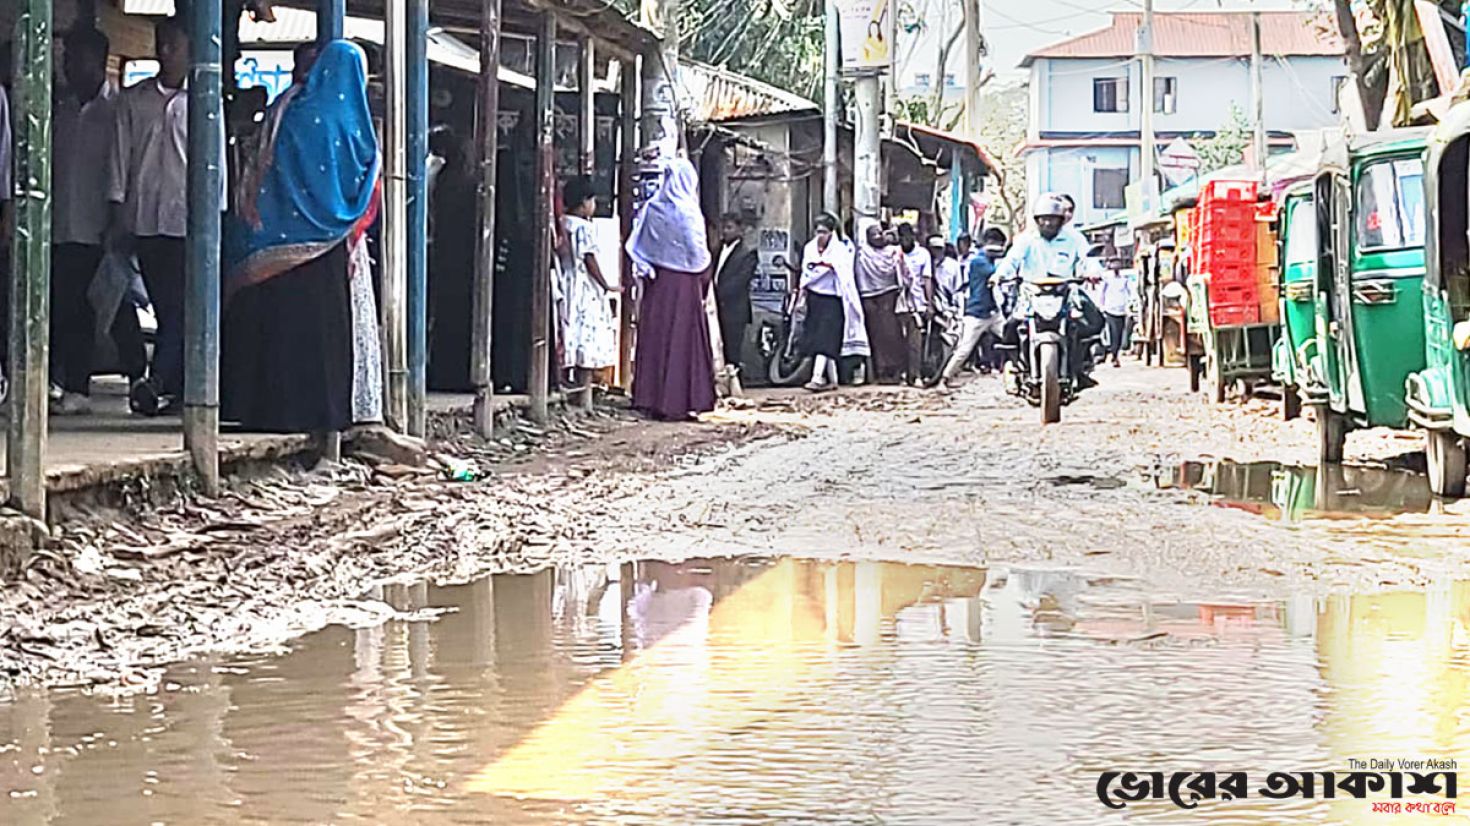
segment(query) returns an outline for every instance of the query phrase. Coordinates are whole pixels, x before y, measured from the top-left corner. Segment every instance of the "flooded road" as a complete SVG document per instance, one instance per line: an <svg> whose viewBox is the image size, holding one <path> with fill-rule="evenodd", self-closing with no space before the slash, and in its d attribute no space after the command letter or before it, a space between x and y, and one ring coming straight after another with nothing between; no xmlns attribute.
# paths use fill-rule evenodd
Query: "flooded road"
<svg viewBox="0 0 1470 826"><path fill-rule="evenodd" d="M450 608L439 620L320 632L300 640L283 656L180 665L158 693L116 699L70 692L25 693L0 711L0 823L839 823L1118 822L1094 797L1097 774L1107 770L1309 770L1368 756L1466 757L1470 746L1470 582L1417 591L1247 604L1155 603L1134 583L1063 570L977 568L745 558L601 565L497 576L459 587L395 586L381 596L399 609ZM1364 801L1247 800L1216 804L1211 823L1376 822ZM1134 804L1127 813L1139 821L1180 822L1172 805Z"/></svg>
<svg viewBox="0 0 1470 826"><path fill-rule="evenodd" d="M546 517L551 528L512 557L517 570L446 587L405 575L348 606L361 626L332 625L265 654L185 660L144 693L25 688L0 699L0 824L390 823L395 824L955 823L1382 823L1365 799L1211 801L1186 814L1164 800L1105 809L1095 790L1101 772L1246 771L1257 789L1271 771L1346 771L1349 759L1470 759L1470 504L1433 501L1421 476L1402 471L1402 439L1355 433L1347 468L1310 469L1310 426L1205 405L1174 388L1167 373L1126 370L1067 410L1062 425L1036 429L1033 412L978 381L952 398L909 392L803 401L831 406L810 416L794 402L776 413L806 430L647 473L616 475L602 465L537 476L517 520ZM492 536L469 498L495 489L465 487L457 537ZM462 540L453 557L469 571L485 562ZM360 605L385 604L398 612L389 622ZM729 418L772 416L770 408L722 413Z"/></svg>

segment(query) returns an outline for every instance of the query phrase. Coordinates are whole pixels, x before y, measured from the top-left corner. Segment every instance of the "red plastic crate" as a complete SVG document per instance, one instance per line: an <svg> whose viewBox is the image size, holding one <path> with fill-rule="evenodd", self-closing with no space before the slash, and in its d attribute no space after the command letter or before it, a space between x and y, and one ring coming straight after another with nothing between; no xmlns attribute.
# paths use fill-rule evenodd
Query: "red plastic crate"
<svg viewBox="0 0 1470 826"><path fill-rule="evenodd" d="M1254 281L1243 283L1222 283L1216 281L1212 278L1208 286L1208 297L1209 305L1212 311L1217 306L1229 306L1249 304L1254 305L1258 304L1260 289L1258 284Z"/></svg>
<svg viewBox="0 0 1470 826"><path fill-rule="evenodd" d="M1257 226L1252 222L1238 225L1208 225L1202 228L1198 235L1198 242L1202 251L1207 251L1213 248L1229 249L1232 254L1237 254L1244 258L1254 258Z"/></svg>
<svg viewBox="0 0 1470 826"><path fill-rule="evenodd" d="M1259 280L1255 262L1240 259L1228 260L1215 259L1203 262L1199 270L1209 274L1212 295L1217 286L1235 286L1245 284L1257 284Z"/></svg>
<svg viewBox="0 0 1470 826"><path fill-rule="evenodd" d="M1257 212L1254 204L1243 202L1217 201L1199 207L1198 213L1201 224L1208 225L1219 222L1238 223L1253 223L1257 218Z"/></svg>
<svg viewBox="0 0 1470 826"><path fill-rule="evenodd" d="M1212 304L1210 308L1210 319L1212 326L1219 328L1224 327L1235 327L1258 324L1260 320L1260 313L1259 306L1255 304L1243 305L1216 305Z"/></svg>
<svg viewBox="0 0 1470 826"><path fill-rule="evenodd" d="M1202 205L1207 205L1215 201L1229 201L1255 203L1256 199L1257 183L1252 181L1213 180L1205 184L1200 194L1199 200Z"/></svg>

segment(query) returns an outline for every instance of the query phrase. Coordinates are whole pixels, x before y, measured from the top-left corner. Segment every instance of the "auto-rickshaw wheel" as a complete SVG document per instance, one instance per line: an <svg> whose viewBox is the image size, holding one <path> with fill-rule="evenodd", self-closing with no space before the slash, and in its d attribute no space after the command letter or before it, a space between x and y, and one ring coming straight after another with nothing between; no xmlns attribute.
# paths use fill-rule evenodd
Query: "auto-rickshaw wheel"
<svg viewBox="0 0 1470 826"><path fill-rule="evenodd" d="M1201 383L1201 375L1203 371L1202 362L1204 357L1197 355L1187 355L1188 365L1188 374L1190 391L1193 393L1199 392Z"/></svg>
<svg viewBox="0 0 1470 826"><path fill-rule="evenodd" d="M1426 449L1427 469L1431 491L1437 496L1449 498L1459 498L1465 496L1467 471L1467 460L1465 447L1459 436L1451 430L1426 431Z"/></svg>
<svg viewBox="0 0 1470 826"><path fill-rule="evenodd" d="M1294 420L1300 416L1302 404L1300 395L1297 388L1293 385L1283 385L1282 390L1282 403L1283 420L1288 421Z"/></svg>
<svg viewBox="0 0 1470 826"><path fill-rule="evenodd" d="M1322 404L1316 410L1316 427L1319 445L1319 460L1321 464L1340 464L1343 458L1347 428L1346 418Z"/></svg>

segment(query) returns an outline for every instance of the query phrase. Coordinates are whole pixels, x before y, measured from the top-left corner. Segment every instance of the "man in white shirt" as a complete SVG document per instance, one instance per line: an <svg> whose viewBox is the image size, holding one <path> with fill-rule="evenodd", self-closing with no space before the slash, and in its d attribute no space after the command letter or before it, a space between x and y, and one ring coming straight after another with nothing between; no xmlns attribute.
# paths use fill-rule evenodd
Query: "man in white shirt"
<svg viewBox="0 0 1470 826"><path fill-rule="evenodd" d="M59 414L87 413L92 360L96 342L95 313L87 294L102 259L111 216L106 187L115 131L116 90L107 78L108 37L93 28L77 28L65 35L63 65L65 86L57 90L53 134L53 177L51 358L52 380L63 392L52 408ZM142 342L137 333L136 314L126 317L132 321L134 362L142 361ZM141 364L135 364L133 369L141 376Z"/></svg>
<svg viewBox="0 0 1470 826"><path fill-rule="evenodd" d="M1120 353L1125 336L1129 303L1131 296L1129 275L1120 268L1114 268L1103 271L1101 297L1099 304L1105 318L1107 337L1107 355L1114 367L1120 367Z"/></svg>
<svg viewBox="0 0 1470 826"><path fill-rule="evenodd" d="M901 223L898 228L899 243L902 254L900 261L900 280L902 288L896 308L906 352L905 383L917 386L921 383L921 365L924 327L930 315L934 292L933 261L930 252L918 246L914 228L909 223Z"/></svg>
<svg viewBox="0 0 1470 826"><path fill-rule="evenodd" d="M154 27L160 71L155 78L139 82L118 95L115 137L109 168L108 200L114 205L115 238L122 248L134 247L158 324L157 339L148 378L135 382L129 397L134 411L150 416L181 407L183 383L183 317L187 215L187 93L184 86L190 59L188 36L179 18L165 18Z"/></svg>

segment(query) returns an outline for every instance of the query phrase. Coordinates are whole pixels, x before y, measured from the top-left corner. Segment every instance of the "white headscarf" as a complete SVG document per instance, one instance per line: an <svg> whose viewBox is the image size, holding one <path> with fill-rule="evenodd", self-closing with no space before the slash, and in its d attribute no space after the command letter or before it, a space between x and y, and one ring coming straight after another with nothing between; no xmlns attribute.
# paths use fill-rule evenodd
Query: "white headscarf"
<svg viewBox="0 0 1470 826"><path fill-rule="evenodd" d="M689 274L701 274L709 268L711 260L705 223L698 196L698 177L694 167L686 158L675 158L666 171L661 186L640 212L625 249L632 259L647 269L658 267Z"/></svg>

